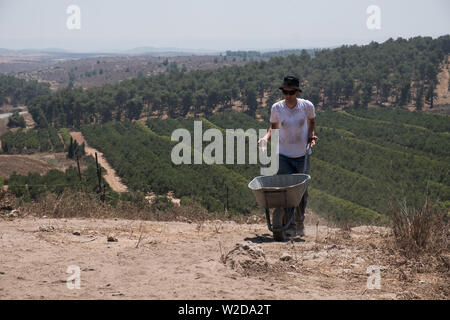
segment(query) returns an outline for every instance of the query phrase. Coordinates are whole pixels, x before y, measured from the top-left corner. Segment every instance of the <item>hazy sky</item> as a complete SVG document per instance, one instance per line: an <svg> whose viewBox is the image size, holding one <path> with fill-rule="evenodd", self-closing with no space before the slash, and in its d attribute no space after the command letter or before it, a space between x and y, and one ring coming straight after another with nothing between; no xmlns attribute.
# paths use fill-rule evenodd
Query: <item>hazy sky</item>
<svg viewBox="0 0 450 320"><path fill-rule="evenodd" d="M29 48L60 48L72 51L124 50L144 46L220 50L278 49L324 47L346 44L365 44L373 40L381 42L391 37L438 36L450 33L450 0L308 0L287 0L283 1L265 0L149 0L145 1L129 0L124 1L86 0L0 0L0 48L18 49ZM77 5L80 9L81 29L69 30L66 23L70 15L66 11L69 5ZM380 7L380 29L368 29L366 22L370 15L366 11L371 4Z"/></svg>

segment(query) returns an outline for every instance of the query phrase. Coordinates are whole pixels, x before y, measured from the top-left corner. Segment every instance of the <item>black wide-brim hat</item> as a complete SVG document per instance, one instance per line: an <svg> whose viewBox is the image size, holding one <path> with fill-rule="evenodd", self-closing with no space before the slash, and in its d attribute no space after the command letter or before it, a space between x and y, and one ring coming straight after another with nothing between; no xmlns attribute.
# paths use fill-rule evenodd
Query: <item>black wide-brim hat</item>
<svg viewBox="0 0 450 320"><path fill-rule="evenodd" d="M301 93L302 91L299 86L299 79L293 76L286 76L283 81L283 85L278 88L281 90L284 88L287 88L299 90Z"/></svg>

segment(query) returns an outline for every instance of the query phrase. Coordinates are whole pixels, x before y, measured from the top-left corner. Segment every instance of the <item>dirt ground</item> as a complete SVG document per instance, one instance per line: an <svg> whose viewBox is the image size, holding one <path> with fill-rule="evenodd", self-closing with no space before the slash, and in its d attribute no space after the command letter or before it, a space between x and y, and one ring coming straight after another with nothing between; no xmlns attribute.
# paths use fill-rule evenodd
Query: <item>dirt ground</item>
<svg viewBox="0 0 450 320"><path fill-rule="evenodd" d="M389 229L378 227L359 227L346 231L322 225L310 224L306 226L306 237L286 242L274 242L264 223L255 217L255 222L240 224L228 221L190 222L169 222L110 219L52 219L31 217L0 219L0 299L290 299L448 299L449 289L448 272L406 260L393 252L388 245L391 235ZM68 266L80 269L79 289L68 289L68 279L73 275ZM117 242L107 242L107 236L115 237ZM70 286L76 285L77 281L69 281Z"/></svg>

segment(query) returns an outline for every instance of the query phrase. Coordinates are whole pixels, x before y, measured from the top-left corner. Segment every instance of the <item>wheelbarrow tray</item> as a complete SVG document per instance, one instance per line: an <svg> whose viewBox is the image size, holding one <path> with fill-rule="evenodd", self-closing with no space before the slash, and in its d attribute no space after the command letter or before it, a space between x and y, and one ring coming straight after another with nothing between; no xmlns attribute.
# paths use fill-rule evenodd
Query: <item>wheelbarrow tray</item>
<svg viewBox="0 0 450 320"><path fill-rule="evenodd" d="M259 205L267 209L272 208L286 208L295 207L299 205L305 191L311 178L310 175L304 174L281 174L283 175L263 176L255 177L249 184L248 186L252 191Z"/></svg>

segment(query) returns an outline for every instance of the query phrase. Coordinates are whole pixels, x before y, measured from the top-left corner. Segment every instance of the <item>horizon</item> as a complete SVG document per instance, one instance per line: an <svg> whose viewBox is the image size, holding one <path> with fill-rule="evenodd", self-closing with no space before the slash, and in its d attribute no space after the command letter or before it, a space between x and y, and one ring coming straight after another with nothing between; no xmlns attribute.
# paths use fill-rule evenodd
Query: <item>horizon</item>
<svg viewBox="0 0 450 320"><path fill-rule="evenodd" d="M5 50L16 52L26 53L30 52L64 54L117 54L121 55L128 54L136 55L150 53L195 53L204 55L211 54L221 54L227 51L237 52L238 51L254 51L262 53L295 50L312 50L333 49L345 46L351 46L355 45L360 46L364 46L374 42L381 44L391 39L395 41L401 38L407 40L418 37L431 37L432 39L436 39L440 37L450 35L449 33L433 37L420 35L404 38L400 36L396 38L390 37L382 41L376 41L372 40L367 43L358 44L354 43L344 43L331 46L317 47L295 47L278 49L280 48L262 48L258 49L254 48L245 48L232 50L228 49L222 50L195 48L162 47L146 46L135 47L123 49L112 49L108 51L92 50L94 51L73 51L58 47L26 48L13 49L4 47L0 47L0 51ZM149 51L136 52L144 49Z"/></svg>
<svg viewBox="0 0 450 320"><path fill-rule="evenodd" d="M445 0L433 0L428 2L399 0L394 2L385 0L347 0L337 3L333 1L320 1L313 3L289 0L281 6L270 0L227 1L193 0L189 1L169 0L165 2L147 3L131 0L126 3L111 3L105 0L90 1L84 0L65 0L55 3L50 0L37 2L29 0L16 1L5 0L0 3L0 48L11 50L40 50L56 48L72 53L108 53L128 51L140 48L171 49L187 51L222 52L227 50L236 51L274 51L296 49L331 48L346 45L364 45L373 41L381 43L391 38L409 38L419 36L436 38L449 33L450 22L446 15L450 8L450 3Z"/></svg>

